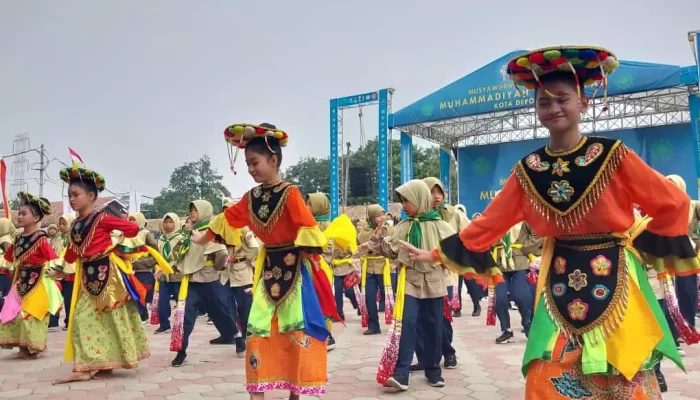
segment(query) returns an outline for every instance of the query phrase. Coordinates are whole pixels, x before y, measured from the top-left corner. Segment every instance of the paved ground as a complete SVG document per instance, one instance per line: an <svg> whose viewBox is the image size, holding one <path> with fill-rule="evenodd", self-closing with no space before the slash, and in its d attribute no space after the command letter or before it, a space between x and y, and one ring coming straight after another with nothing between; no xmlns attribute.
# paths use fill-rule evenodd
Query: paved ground
<svg viewBox="0 0 700 400"><path fill-rule="evenodd" d="M49 349L39 360L27 361L4 360L10 351L0 350L0 397L25 400L40 399L96 400L101 399L185 400L190 399L246 399L243 359L236 357L233 347L212 347L207 341L216 336L215 329L199 319L191 342L189 363L180 368L169 367L173 354L168 351L169 339L168 335L150 336L153 356L142 363L139 369L134 371L118 371L112 379L51 387L51 381L70 372L70 366L62 363L62 351L66 332L49 333ZM370 399L460 399L522 399L524 383L520 373L520 364L525 341L523 334L517 334L515 343L504 345L492 344L498 329L485 326L484 317L472 318L469 311L461 318L455 320L455 344L460 362L459 369L444 371L446 386L440 389L429 388L420 374L412 378L409 392L396 394L375 384L375 372L385 337L381 335L366 337L362 336L358 317L350 317L346 329L339 324L333 328L338 341L338 348L329 354L329 387L325 400ZM687 376L673 366L664 366L671 390L664 399L700 399L700 348L686 348ZM269 398L280 399L287 397L284 392L274 392ZM511 311L513 322L519 322L517 311ZM152 333L153 327L147 326L148 331Z"/></svg>

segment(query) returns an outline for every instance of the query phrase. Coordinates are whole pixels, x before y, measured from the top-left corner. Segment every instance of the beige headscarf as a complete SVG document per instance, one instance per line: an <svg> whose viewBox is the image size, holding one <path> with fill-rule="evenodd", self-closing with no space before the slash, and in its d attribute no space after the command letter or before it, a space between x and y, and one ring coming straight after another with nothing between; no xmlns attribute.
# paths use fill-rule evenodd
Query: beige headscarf
<svg viewBox="0 0 700 400"><path fill-rule="evenodd" d="M447 203L447 198L445 197L443 205L439 211L444 221L448 222L457 232L466 227L469 221L466 217L466 210L464 214L457 213L457 208ZM423 179L423 180L431 190L437 186L442 192L443 196L447 196L445 188L441 180L434 177L428 177Z"/></svg>
<svg viewBox="0 0 700 400"><path fill-rule="evenodd" d="M359 243L363 243L368 242L374 232L375 228L372 227L376 218L377 217L385 214L385 210L378 204L374 204L367 207L367 219L363 224L362 219L360 225L361 229L358 233L358 239ZM390 227L385 226L385 230L384 234L388 236Z"/></svg>
<svg viewBox="0 0 700 400"><path fill-rule="evenodd" d="M686 192L686 183L682 177L678 175L673 174L666 177L666 178L671 181L673 184L684 192ZM689 223L689 227L694 224L694 220L695 202L691 201L689 209L688 219Z"/></svg>
<svg viewBox="0 0 700 400"><path fill-rule="evenodd" d="M328 198L325 194L321 193L312 193L307 195L311 203L311 212L314 217L319 217L327 215L330 215L330 202ZM330 221L318 221L319 228L323 231L330 223Z"/></svg>
<svg viewBox="0 0 700 400"><path fill-rule="evenodd" d="M226 246L218 243L211 242L204 246L201 246L191 242L190 248L178 264L179 270L184 274L192 274L197 272L204 267L205 259L206 256L221 250L226 250ZM203 221L211 221L213 217L213 207L209 201L199 199L190 203L190 207L194 207L198 211L199 215L200 223ZM196 224L193 224L193 229Z"/></svg>
<svg viewBox="0 0 700 400"><path fill-rule="evenodd" d="M175 261L175 256L176 246L183 238L182 234L180 229L181 223L179 216L175 213L166 213L163 217L160 223L160 229L162 233L158 241L158 249L160 253L165 255L163 252L166 242L169 241L170 245L170 256L165 260L173 264ZM166 218L170 218L174 223L175 228L172 232L166 233L163 229L163 223Z"/></svg>
<svg viewBox="0 0 700 400"><path fill-rule="evenodd" d="M13 240L14 235L16 231L15 227L9 219L5 218L0 218L0 244L8 243L11 244Z"/></svg>
<svg viewBox="0 0 700 400"><path fill-rule="evenodd" d="M59 222L60 224L60 220L64 220L69 230L70 230L72 222L76 219L75 215L71 214L64 214L59 217Z"/></svg>
<svg viewBox="0 0 700 400"><path fill-rule="evenodd" d="M133 218L136 222L139 227L139 232L137 235L142 241L146 242L146 236L150 233L146 229L146 219L144 215L140 212L133 212L128 214L129 219Z"/></svg>
<svg viewBox="0 0 700 400"><path fill-rule="evenodd" d="M456 232L445 220L425 221L418 222L409 217L407 220L402 221L395 227L390 239L389 243L393 251L398 253L397 259L401 262L420 272L425 273L435 268L434 263L413 262L409 260L408 253L400 246L399 240L407 241L412 224L417 223L421 224L422 236L421 248L425 250L431 250L439 245L440 241L456 233ZM427 184L421 180L412 180L396 188L396 192L408 201L416 206L418 215L424 214L432 210L432 200L430 190Z"/></svg>

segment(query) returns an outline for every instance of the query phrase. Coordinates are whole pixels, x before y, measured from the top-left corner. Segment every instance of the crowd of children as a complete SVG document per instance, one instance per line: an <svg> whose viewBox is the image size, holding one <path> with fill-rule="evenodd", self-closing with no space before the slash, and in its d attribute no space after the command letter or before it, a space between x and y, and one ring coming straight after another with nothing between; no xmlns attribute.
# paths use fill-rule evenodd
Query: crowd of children
<svg viewBox="0 0 700 400"><path fill-rule="evenodd" d="M344 298L357 310L365 335L377 335L387 326L387 337L377 370L378 384L407 391L411 371L422 371L431 387L445 386L441 368L457 368L452 319L461 316L463 284L472 299L473 317L481 316L481 299L488 293L487 325L501 324L496 344L510 343L514 337L509 312L514 302L521 317L522 332L528 339L523 362L527 399L619 398L634 399L658 398L667 386L659 364L664 356L683 368L678 341L700 342L694 323L698 300L696 232L700 219L700 206L685 194L685 184L679 176L661 177L620 141L580 134L579 119L588 104L585 86L605 84L618 62L610 51L592 47L553 47L518 56L507 65L507 73L516 85L534 90L537 116L550 133L550 144L524 156L486 210L470 221L463 206L451 206L443 182L433 177L405 182L395 190L406 217L399 222L378 205L367 205L366 219L353 225L345 214L332 221L329 199L322 193L301 193L297 187L281 179L282 149L290 141L287 133L271 124L233 124L223 132L231 154L243 150L248 171L257 183L240 201L226 203L218 215L207 200L191 199L186 225L175 212L162 216L158 241L147 228L144 214L95 209L95 199L105 187L105 177L79 164L61 170L76 218L68 215L40 230L41 220L51 212L48 201L22 191L17 219L21 235L8 219L0 219L0 347L19 347L17 357L34 358L46 348L48 329L59 326L59 311L64 309L67 334L65 358L73 363L73 373L55 383L106 377L116 368L133 368L150 353L142 322L156 324L155 334L170 333L174 368L184 364L196 318L205 310L219 333L211 345L232 345L245 360L246 388L254 400L273 390L288 390L291 397L325 394L327 353L337 345L331 327L346 320ZM647 196L648 187L655 187L656 196Z"/></svg>

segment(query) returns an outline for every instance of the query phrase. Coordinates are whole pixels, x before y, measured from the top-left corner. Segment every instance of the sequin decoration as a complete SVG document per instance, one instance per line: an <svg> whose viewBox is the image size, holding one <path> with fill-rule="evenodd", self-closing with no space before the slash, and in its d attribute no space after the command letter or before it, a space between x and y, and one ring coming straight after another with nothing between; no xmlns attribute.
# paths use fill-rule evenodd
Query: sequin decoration
<svg viewBox="0 0 700 400"><path fill-rule="evenodd" d="M527 157L526 162L527 166L534 171L539 172L547 171L551 165L547 162L541 161L540 155L536 154L532 154Z"/></svg>
<svg viewBox="0 0 700 400"><path fill-rule="evenodd" d="M612 263L606 256L600 255L593 258L590 262L590 266L593 273L597 276L609 276L611 272L612 267Z"/></svg>
<svg viewBox="0 0 700 400"><path fill-rule="evenodd" d="M295 265L296 261L296 255L292 253L288 253L283 259L286 266L290 266Z"/></svg>
<svg viewBox="0 0 700 400"><path fill-rule="evenodd" d="M579 291L588 285L587 278L587 274L582 272L578 268L568 275L569 280L568 286L573 288L575 291Z"/></svg>
<svg viewBox="0 0 700 400"><path fill-rule="evenodd" d="M280 268L278 267L274 267L272 270L272 275L275 279L279 280L282 276L282 272Z"/></svg>
<svg viewBox="0 0 700 400"><path fill-rule="evenodd" d="M263 202L268 202L272 196L273 195L269 192L265 192L262 194L262 198L261 198Z"/></svg>
<svg viewBox="0 0 700 400"><path fill-rule="evenodd" d="M257 213L259 218L262 219L266 219L269 215L269 208L267 204L264 204L260 206Z"/></svg>
<svg viewBox="0 0 700 400"><path fill-rule="evenodd" d="M591 292L593 297L597 300L605 300L608 298L610 294L610 290L605 286L601 284L597 284L599 285L595 285Z"/></svg>
<svg viewBox="0 0 700 400"><path fill-rule="evenodd" d="M248 361L251 368L251 369L256 370L259 368L260 362L258 356L255 354L251 354Z"/></svg>
<svg viewBox="0 0 700 400"><path fill-rule="evenodd" d="M571 319L574 320L582 321L586 319L587 314L589 307L588 305L579 299L576 299L569 303L567 307Z"/></svg>
<svg viewBox="0 0 700 400"><path fill-rule="evenodd" d="M265 271L263 275L264 280L268 280L272 279L272 275L273 276L271 271Z"/></svg>
<svg viewBox="0 0 700 400"><path fill-rule="evenodd" d="M260 186L257 186L252 190L252 194L254 198L260 198L261 194L262 194L262 190Z"/></svg>
<svg viewBox="0 0 700 400"><path fill-rule="evenodd" d="M561 203L570 201L574 193L574 189L567 180L560 181L553 181L550 186L548 193L554 203Z"/></svg>
<svg viewBox="0 0 700 400"><path fill-rule="evenodd" d="M276 283L272 285L270 291L270 295L275 298L277 298L280 296L281 286L278 284Z"/></svg>
<svg viewBox="0 0 700 400"><path fill-rule="evenodd" d="M603 145L600 143L593 143L587 147L584 156L580 156L575 159L575 163L577 166L584 167L589 165L592 163L603 154Z"/></svg>
<svg viewBox="0 0 700 400"><path fill-rule="evenodd" d="M285 281L289 281L292 277L293 275L291 271L286 271L284 275L284 279Z"/></svg>
<svg viewBox="0 0 700 400"><path fill-rule="evenodd" d="M556 274L561 275L565 274L567 262L566 261L563 257L559 256L557 256L554 261L554 270Z"/></svg>
<svg viewBox="0 0 700 400"><path fill-rule="evenodd" d="M570 172L569 166L570 162L568 161L563 160L562 158L558 158L556 162L552 164L552 175L556 175L560 177L561 177L566 173Z"/></svg>
<svg viewBox="0 0 700 400"><path fill-rule="evenodd" d="M552 286L552 292L553 296L557 297L561 297L564 296L567 290L566 285L562 283L557 283Z"/></svg>

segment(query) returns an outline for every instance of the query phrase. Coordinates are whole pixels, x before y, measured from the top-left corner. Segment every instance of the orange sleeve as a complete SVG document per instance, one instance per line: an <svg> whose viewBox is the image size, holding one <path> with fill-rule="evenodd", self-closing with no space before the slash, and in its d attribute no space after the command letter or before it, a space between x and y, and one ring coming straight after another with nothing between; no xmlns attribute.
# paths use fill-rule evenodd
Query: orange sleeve
<svg viewBox="0 0 700 400"><path fill-rule="evenodd" d="M249 218L248 201L248 197L247 192L237 203L229 207L224 211L224 215L228 224L232 227L237 229L242 228L250 224Z"/></svg>
<svg viewBox="0 0 700 400"><path fill-rule="evenodd" d="M77 258L77 254L72 250L70 246L68 246L65 251L64 256L63 258L65 262L70 264L75 262Z"/></svg>
<svg viewBox="0 0 700 400"><path fill-rule="evenodd" d="M49 261L54 260L58 258L48 240L45 240L42 244L39 249L41 252L42 258L47 261Z"/></svg>
<svg viewBox="0 0 700 400"><path fill-rule="evenodd" d="M296 227L312 227L318 225L312 214L309 210L298 188L296 187L288 188L289 192L286 203L286 213L287 211Z"/></svg>
<svg viewBox="0 0 700 400"><path fill-rule="evenodd" d="M502 238L508 231L512 227L524 219L524 209L522 208L526 206L524 195L520 184L515 176L511 174L503 188L484 211L481 216L474 220L459 232L459 238L464 247L473 252L483 252L490 251L491 246Z"/></svg>
<svg viewBox="0 0 700 400"><path fill-rule="evenodd" d="M658 235L671 237L678 236L686 236L688 233L690 200L689 196L669 180L648 165L633 151L630 150L623 160L619 168L620 176L630 199L641 206L645 213L654 219L647 225L647 230ZM630 213L633 207L630 203Z"/></svg>

